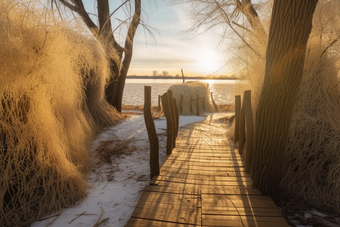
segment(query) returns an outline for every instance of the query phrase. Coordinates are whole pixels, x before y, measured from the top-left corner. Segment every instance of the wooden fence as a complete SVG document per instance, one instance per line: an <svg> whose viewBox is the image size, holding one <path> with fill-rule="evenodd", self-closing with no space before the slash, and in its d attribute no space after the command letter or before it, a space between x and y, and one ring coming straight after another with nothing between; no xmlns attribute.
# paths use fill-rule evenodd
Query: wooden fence
<svg viewBox="0 0 340 227"><path fill-rule="evenodd" d="M156 132L151 110L151 86L144 86L145 93L144 104L144 118L148 134L150 145L150 177L151 179L155 176L159 175L160 171L159 162L159 145L158 138ZM159 96L159 101L160 99L166 119L167 125L167 139L166 154L171 155L173 150L176 145L176 139L178 134L179 124L179 112L176 100L173 96L172 92L173 91L169 90L161 96ZM158 105L160 108L160 100Z"/></svg>
<svg viewBox="0 0 340 227"><path fill-rule="evenodd" d="M242 104L241 106L241 95L235 96L235 120L234 139L234 143L239 142L239 153L244 156L245 162L245 170L249 174L253 158L254 136L254 130L253 115L251 101L251 92L252 91L248 90L244 92Z"/></svg>
<svg viewBox="0 0 340 227"><path fill-rule="evenodd" d="M160 171L159 162L159 143L153 119L151 109L151 86L145 86L144 89L144 108L143 113L146 126L150 145L150 178L151 180L153 176L155 176L159 175Z"/></svg>
<svg viewBox="0 0 340 227"><path fill-rule="evenodd" d="M173 150L176 146L176 139L178 134L179 126L179 115L183 110L183 95L180 96L179 105L177 105L177 101L173 96L172 90L168 90L167 92L162 95L158 95L158 108L159 112L162 108L166 118L167 126L167 139L166 154L171 155ZM151 110L151 86L144 86L144 93L145 94L144 101L144 118L148 134L150 145L150 178L159 175L160 171L159 162L159 143L155 128ZM197 94L196 99L190 98L190 109L192 114L192 102L196 102L196 115L199 116L200 100L202 100L202 107L205 111L205 96L200 98ZM214 100L211 92L211 98L214 105L215 110L218 110Z"/></svg>

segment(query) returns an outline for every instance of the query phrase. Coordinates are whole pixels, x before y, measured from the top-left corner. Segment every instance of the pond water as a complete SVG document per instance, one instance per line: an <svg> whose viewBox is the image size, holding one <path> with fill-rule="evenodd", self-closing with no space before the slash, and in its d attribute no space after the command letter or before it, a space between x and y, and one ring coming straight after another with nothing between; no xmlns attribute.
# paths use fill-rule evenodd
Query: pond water
<svg viewBox="0 0 340 227"><path fill-rule="evenodd" d="M165 93L170 86L176 83L182 83L182 79L127 79L126 82L122 102L126 105L144 105L144 86L152 86L152 105L158 105L158 95ZM213 92L213 96L216 104L228 104L234 102L234 92L236 80L198 80L205 83L209 83L210 92ZM196 81L194 80L186 79L186 81Z"/></svg>

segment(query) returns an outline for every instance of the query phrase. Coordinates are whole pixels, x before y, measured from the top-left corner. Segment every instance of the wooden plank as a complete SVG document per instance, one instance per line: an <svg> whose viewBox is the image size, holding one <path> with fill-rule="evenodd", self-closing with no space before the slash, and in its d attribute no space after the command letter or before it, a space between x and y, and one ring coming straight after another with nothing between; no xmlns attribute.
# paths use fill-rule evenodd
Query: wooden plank
<svg viewBox="0 0 340 227"><path fill-rule="evenodd" d="M214 182L213 184L219 185L223 185L224 183L231 182L250 182L252 181L250 177L229 177L231 178L223 177L210 176L208 177L202 178L198 175L196 176L198 177L193 179L189 178L181 178L173 177L163 176L162 181L169 181L183 183L188 183L201 185L208 184L212 182Z"/></svg>
<svg viewBox="0 0 340 227"><path fill-rule="evenodd" d="M198 164L207 163L207 165L212 164L218 164L221 166L229 165L230 164L234 164L239 166L242 165L242 166L244 165L244 161L242 160L222 159L214 158L199 158L181 157L170 157L169 156L168 161L172 162L171 161L175 162L176 161L183 162L187 162L190 164Z"/></svg>
<svg viewBox="0 0 340 227"><path fill-rule="evenodd" d="M174 156L177 156L181 155L186 156L190 156L209 157L217 157L219 156L231 158L240 159L243 157L241 155L235 154L230 153L230 151L222 150L216 151L218 150L213 150L213 153L212 150L185 150L177 151L179 150L174 150L173 153Z"/></svg>
<svg viewBox="0 0 340 227"><path fill-rule="evenodd" d="M160 175L165 176L174 176L178 175L177 177L183 176L181 177L183 177L187 175L195 175L208 176L213 175L217 176L234 177L242 177L249 176L249 174L243 171L234 171L231 169L227 171L217 171L211 170L191 169L183 169L169 168L165 168L161 171Z"/></svg>
<svg viewBox="0 0 340 227"><path fill-rule="evenodd" d="M235 157L231 155L227 154L212 155L206 154L208 153L203 154L197 153L176 153L170 156L173 156L171 157L172 159L179 158L185 158L200 159L223 160L242 161L242 158L237 156Z"/></svg>
<svg viewBox="0 0 340 227"><path fill-rule="evenodd" d="M209 207L208 209L212 208L213 207L235 207L235 206L239 208L251 207L272 208L277 208L273 201L272 200L269 196L257 195L218 195L202 194L202 201L203 207Z"/></svg>
<svg viewBox="0 0 340 227"><path fill-rule="evenodd" d="M229 144L229 142L227 140L220 137L215 137L217 138L212 137L204 138L192 138L188 137L186 138L182 137L176 140L176 141L178 145L190 145L190 144L194 145L198 144L203 145L219 145L228 146Z"/></svg>
<svg viewBox="0 0 340 227"><path fill-rule="evenodd" d="M189 180L198 181L252 181L250 177L251 176L224 176L206 175L204 176L196 174L176 174L172 173L171 175L164 175L162 174L163 177L162 180L167 181L174 181L178 182L178 180L185 181Z"/></svg>
<svg viewBox="0 0 340 227"><path fill-rule="evenodd" d="M216 174L216 172L210 171L212 172L202 171L197 170L195 171L188 172L168 171L163 171L159 174L163 176L182 178L197 179L207 179L207 177L211 176L211 177L215 176L216 177L220 180L222 180L223 179L218 177L222 177L228 178L243 177L249 177L249 174L245 172L227 172Z"/></svg>
<svg viewBox="0 0 340 227"><path fill-rule="evenodd" d="M221 133L213 132L206 132L202 130L200 131L194 131L191 129L181 127L178 136L181 136L177 138L179 139L184 138L191 138L195 139L196 138L200 138L207 135L211 136L215 138L226 138L226 132L228 131L219 132Z"/></svg>
<svg viewBox="0 0 340 227"><path fill-rule="evenodd" d="M262 193L257 189L252 188L243 186L221 186L217 187L201 187L201 193L203 194L224 195L262 195Z"/></svg>
<svg viewBox="0 0 340 227"><path fill-rule="evenodd" d="M210 144L212 145L206 144L202 144L199 143L195 144L180 144L177 146L175 147L180 148L190 149L205 150L227 150L226 145L222 144Z"/></svg>
<svg viewBox="0 0 340 227"><path fill-rule="evenodd" d="M211 136L215 138L226 138L226 135L227 131L218 133L213 133L209 132L209 133L202 131L197 131L193 132L192 130L188 129L183 129L181 128L178 135L178 139L185 138L193 138L193 139L197 138L201 138L202 136L207 137L207 136Z"/></svg>
<svg viewBox="0 0 340 227"><path fill-rule="evenodd" d="M143 192L138 203L136 207L143 207L150 204L177 205L188 206L197 207L201 207L201 201L200 196L195 195L183 194L173 194L157 192L150 192L147 191ZM157 206L159 205L154 205Z"/></svg>
<svg viewBox="0 0 340 227"><path fill-rule="evenodd" d="M181 167L181 171L190 171L197 170L215 172L226 172L230 171L233 172L237 172L241 171L244 172L245 170L244 166L235 166L235 167L231 165L227 166L206 165L202 164L200 165L196 165L192 164L190 165L186 163L180 164L179 163L173 164L165 163L162 167L160 172L169 170L170 171L174 169L178 169L178 167Z"/></svg>
<svg viewBox="0 0 340 227"><path fill-rule="evenodd" d="M241 159L243 158L239 155L236 155L225 152L224 153L215 151L216 152L181 152L173 151L173 154L170 156L179 156L179 155L183 156L200 157L221 157L237 159Z"/></svg>
<svg viewBox="0 0 340 227"><path fill-rule="evenodd" d="M249 176L245 171L243 159L232 146L226 136L227 129L222 126L222 122L215 116L209 116L205 122L197 123L181 128L178 135L182 138L177 139L177 146L163 163L159 177L154 177L151 184L146 186L127 226L166 226L170 227L177 226L215 226L277 226L288 226L280 212L273 202L270 197L262 195L260 191L252 188L252 182Z"/></svg>
<svg viewBox="0 0 340 227"><path fill-rule="evenodd" d="M222 161L229 162L242 162L244 161L240 158L228 156L204 156L194 155L190 155L182 154L184 155L178 154L180 155L175 155L171 157L167 158L171 161L172 160L188 160L197 161L195 160L208 162L211 161L218 162Z"/></svg>
<svg viewBox="0 0 340 227"><path fill-rule="evenodd" d="M191 149L187 148L183 147L185 148L175 148L173 151L174 154L192 154L211 155L224 155L236 157L243 157L240 155L236 152L232 152L231 150L226 148L222 149Z"/></svg>
<svg viewBox="0 0 340 227"><path fill-rule="evenodd" d="M176 147L176 149L185 150L190 150L196 152L203 152L204 150L213 151L215 152L216 151L231 152L229 146L213 145L205 145L204 148L202 144L201 146L195 146L197 147L190 146L192 147L188 146ZM235 152L235 154L239 154L237 153Z"/></svg>
<svg viewBox="0 0 340 227"><path fill-rule="evenodd" d="M206 182L200 182L201 184L194 184L191 182L183 182L165 181L157 181L157 184L160 186L170 186L179 187L183 187L187 185L207 186L239 186L252 187L252 182L218 182L214 181ZM207 184L203 184L204 183L208 183Z"/></svg>
<svg viewBox="0 0 340 227"><path fill-rule="evenodd" d="M280 211L276 208L250 207L221 207L217 207L203 206L202 209L202 214L220 215L237 216L246 216L267 217L282 217L282 215Z"/></svg>
<svg viewBox="0 0 340 227"><path fill-rule="evenodd" d="M162 221L174 222L178 223L189 224L193 224L197 225L201 223L201 208L200 197L196 195L178 194L151 192L145 191L142 195L131 216L131 217L136 218L141 218Z"/></svg>
<svg viewBox="0 0 340 227"><path fill-rule="evenodd" d="M142 207L137 206L130 217L135 218L141 218L154 220L172 222L186 224L201 225L201 213L200 208L196 207L181 205L158 204L149 204Z"/></svg>
<svg viewBox="0 0 340 227"><path fill-rule="evenodd" d="M170 161L185 161L189 162L206 163L219 163L226 164L233 163L240 165L244 165L244 161L240 159L233 159L218 157L209 157L203 158L205 157L200 158L200 157L197 158L193 157L171 156L167 159Z"/></svg>
<svg viewBox="0 0 340 227"><path fill-rule="evenodd" d="M208 161L208 159L203 157L201 158L194 158L196 157L190 158L191 157L173 156L174 157L169 156L168 158L168 162L173 163L177 161L180 162L188 162L188 164L193 163L194 165L196 161L197 162L196 164L204 163L208 163L215 164L221 161L221 159L215 158L210 158ZM243 166L244 162L242 159L224 159L226 165L230 163L234 163L239 165L242 164ZM225 165L221 165L219 166L223 166Z"/></svg>
<svg viewBox="0 0 340 227"><path fill-rule="evenodd" d="M283 218L275 217L264 217L242 216L235 216L213 215L202 215L202 226L214 226L235 227L239 226L242 227L287 227L289 226Z"/></svg>
<svg viewBox="0 0 340 227"><path fill-rule="evenodd" d="M146 185L143 191L154 192L158 192L176 194L195 195L200 195L201 191L200 187L193 186L181 187L174 187L160 186L156 186Z"/></svg>
<svg viewBox="0 0 340 227"><path fill-rule="evenodd" d="M175 223L160 221L151 220L134 218L130 218L130 219L126 225L124 226L127 227L165 227L187 227L202 226L200 225L191 225L185 224Z"/></svg>
<svg viewBox="0 0 340 227"><path fill-rule="evenodd" d="M244 164L241 162L237 162L239 161L225 163L217 162L209 163L211 162L192 162L184 160L168 160L163 166L171 167L178 166L176 167L180 166L183 168L187 168L192 166L209 167L207 168L218 167L232 167L234 166L235 168L244 167Z"/></svg>

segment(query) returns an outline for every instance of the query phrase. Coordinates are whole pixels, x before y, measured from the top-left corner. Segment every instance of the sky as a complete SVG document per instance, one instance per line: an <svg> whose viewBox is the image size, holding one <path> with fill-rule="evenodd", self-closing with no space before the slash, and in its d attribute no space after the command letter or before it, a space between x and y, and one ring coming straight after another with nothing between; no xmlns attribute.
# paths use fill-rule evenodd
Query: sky
<svg viewBox="0 0 340 227"><path fill-rule="evenodd" d="M225 75L229 73L227 66L216 73L225 63L225 58L222 53L218 48L219 37L211 33L203 34L194 38L186 38L184 31L189 28L192 22L188 17L188 13L185 9L186 5L169 5L169 1L157 0L144 0L142 4L143 15L142 18L145 23L152 28L153 38L145 32L142 26L139 26L137 32L134 43L134 52L128 75L152 75L155 69L159 75L165 70L171 75L181 74L182 68L185 76L206 76L211 74L216 75ZM94 8L94 3L89 3L85 6L88 9ZM124 17L118 11L116 18ZM119 5L110 5L109 7L113 9ZM109 2L114 4L114 0Z"/></svg>

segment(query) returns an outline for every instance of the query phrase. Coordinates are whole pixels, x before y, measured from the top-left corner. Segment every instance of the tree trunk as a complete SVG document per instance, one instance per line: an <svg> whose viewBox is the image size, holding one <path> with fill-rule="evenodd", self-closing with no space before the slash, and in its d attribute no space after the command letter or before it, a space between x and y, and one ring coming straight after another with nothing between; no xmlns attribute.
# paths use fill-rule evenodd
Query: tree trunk
<svg viewBox="0 0 340 227"><path fill-rule="evenodd" d="M125 54L124 59L122 63L122 67L119 78L118 79L118 87L117 94L115 102L116 106L116 108L120 113L121 111L123 92L125 86L125 82L126 78L132 58L133 50L133 42L136 31L138 26L140 22L141 8L141 0L135 0L135 12L131 23L129 27L128 32L125 43Z"/></svg>
<svg viewBox="0 0 340 227"><path fill-rule="evenodd" d="M111 59L110 60L110 70L111 76L107 86L105 90L106 98L106 99L111 105L117 109L116 104L116 100L118 89L118 78L120 74L120 70L119 72L120 67L115 60Z"/></svg>
<svg viewBox="0 0 340 227"><path fill-rule="evenodd" d="M89 15L86 11L82 0L59 0L64 6L77 13L81 16L84 22L92 33L101 43L105 51L107 59L109 60L110 68L110 78L108 82L108 85L105 90L106 100L121 113L122 98L126 77L132 57L133 43L134 37L138 26L140 22L141 8L141 0L135 0L135 12L129 27L124 48L119 45L115 39L112 28L109 5L109 0L97 0L99 29L97 26L91 19ZM129 1L124 1L117 9L121 7ZM52 2L56 2L58 0L52 0ZM123 58L123 52L124 54L124 61Z"/></svg>
<svg viewBox="0 0 340 227"><path fill-rule="evenodd" d="M266 56L266 68L263 88L260 96L258 108L256 114L256 120L254 152L254 158L251 173L253 180L253 187L258 188L265 194L268 194L274 197L277 196L282 175L282 168L283 154L287 138L288 131L302 76L307 42L312 26L312 18L316 6L317 0L275 0L274 3L269 35L269 39Z"/></svg>
<svg viewBox="0 0 340 227"><path fill-rule="evenodd" d="M116 100L118 84L118 80L120 73L122 54L123 56L123 50L119 44L116 41L113 35L111 21L110 17L109 4L108 0L97 0L98 7L98 11L99 31L98 31L100 38L101 43L102 43L109 61L110 67L110 72L111 76L108 82L108 86L107 86L105 91L106 99L112 106L116 108ZM112 59L110 52L116 50L119 59Z"/></svg>

